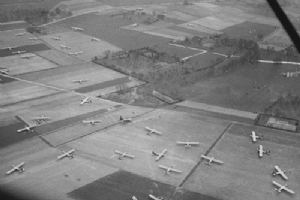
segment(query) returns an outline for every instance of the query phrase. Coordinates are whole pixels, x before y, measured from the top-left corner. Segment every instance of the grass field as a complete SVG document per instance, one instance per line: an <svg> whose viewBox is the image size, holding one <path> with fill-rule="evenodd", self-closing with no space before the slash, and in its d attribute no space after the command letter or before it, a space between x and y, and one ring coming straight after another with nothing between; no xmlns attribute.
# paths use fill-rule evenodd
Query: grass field
<svg viewBox="0 0 300 200"><path fill-rule="evenodd" d="M276 29L274 26L263 24L250 22L246 21L246 22L229 27L222 30L228 37L233 38L239 38L248 39L256 41L258 41L272 33ZM259 34L259 38L258 36Z"/></svg>
<svg viewBox="0 0 300 200"><path fill-rule="evenodd" d="M86 93L95 90L117 85L123 82L117 80L123 78L125 80L129 79L122 74L108 69L99 65L91 63L86 63L82 64L77 64L65 66L60 67L46 70L33 72L28 74L20 75L18 77L26 80L33 81L54 86L61 88L68 89L77 89L78 92ZM78 80L86 81L81 83L77 83Z"/></svg>
<svg viewBox="0 0 300 200"><path fill-rule="evenodd" d="M120 28L121 27L129 25L133 23L132 21L127 19L123 19L122 16L114 17L110 17L110 15L101 15L101 16L93 14L89 14L78 17L75 17L56 24L51 30L59 31L60 29L64 31L72 26L76 26L81 27L85 29L84 33L89 35L106 41L118 47L126 50L139 48L147 46L152 46L156 44L165 43L169 41L169 39L162 38L157 36L153 36L135 31L127 30Z"/></svg>
<svg viewBox="0 0 300 200"><path fill-rule="evenodd" d="M11 75L16 75L38 71L54 68L58 67L57 65L34 54L21 54L23 55L34 56L32 57L27 59L25 58L21 58L20 55L17 55L5 57L0 58L0 62L5 66L5 68L9 70L8 74Z"/></svg>
<svg viewBox="0 0 300 200"><path fill-rule="evenodd" d="M291 170L289 177L289 188L296 190L300 184L299 179L300 175L297 169L299 165L299 143L300 141L298 137L290 137L284 132L279 133L273 130L248 126L242 126L238 125L231 128L223 137L209 155L221 159L226 163L221 166L217 165L209 166L201 163L199 167L184 186L185 189L200 192L204 194L209 194L214 197L225 200L234 199L243 199L247 200L261 198L268 200L275 199L289 199L292 197L284 193L277 194L272 183L272 179L283 184L284 182L279 176L272 177L272 173L274 165L278 165L282 168ZM264 135L267 139L259 142L266 149L271 150L271 154L259 159L257 155L257 148L258 144L253 144L249 135L253 128L260 134ZM276 138L277 142L274 141L273 137L274 133ZM296 143L297 146L291 146L292 143Z"/></svg>
<svg viewBox="0 0 300 200"><path fill-rule="evenodd" d="M41 42L38 40L29 40L29 38L34 37L36 37L35 36L27 32L22 36L16 36L16 34L25 32L26 31L21 29L19 30L14 30L6 31L2 31L0 35L0 39L1 43L0 44L0 49L3 49L9 47L17 47L21 46L38 44Z"/></svg>
<svg viewBox="0 0 300 200"><path fill-rule="evenodd" d="M280 75L281 72L287 70L288 65L275 66L271 64L259 64L255 65L242 66L235 71L230 73L200 81L192 87L183 89L186 98L201 102L248 111L257 112L262 112L266 106L267 106L277 99L280 95L285 95L290 92L292 94L299 95L299 79L288 79Z"/></svg>
<svg viewBox="0 0 300 200"><path fill-rule="evenodd" d="M45 41L52 46L58 50L59 50L67 54L71 52L82 52L80 55L74 55L80 59L87 61L91 61L95 56L103 56L105 51L115 52L120 50L121 49L107 42L102 40L98 41L91 41L91 37L77 32L69 31L71 32L66 32L57 34L53 34L47 35L42 37L44 41ZM60 41L52 40L53 36L54 38L59 37L61 37ZM65 45L71 49L62 48L61 45Z"/></svg>

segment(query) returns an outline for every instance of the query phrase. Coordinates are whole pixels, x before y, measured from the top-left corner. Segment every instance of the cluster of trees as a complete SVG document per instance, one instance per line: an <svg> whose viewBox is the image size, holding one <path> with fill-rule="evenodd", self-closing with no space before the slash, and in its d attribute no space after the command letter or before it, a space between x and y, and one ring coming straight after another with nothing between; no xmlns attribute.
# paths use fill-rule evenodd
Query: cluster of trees
<svg viewBox="0 0 300 200"><path fill-rule="evenodd" d="M49 16L52 18L56 18L54 17L60 18L67 17L72 15L72 12L66 8L64 8L56 7L56 8L49 12Z"/></svg>
<svg viewBox="0 0 300 200"><path fill-rule="evenodd" d="M41 8L35 8L33 9L29 8L27 9L18 8L14 9L11 9L7 10L1 9L0 14L0 22L5 22L12 21L23 20L31 24L36 25L42 24L48 22L49 18L48 17L49 12L47 9Z"/></svg>
<svg viewBox="0 0 300 200"><path fill-rule="evenodd" d="M216 39L216 46L223 46L230 47L234 49L234 52L239 52L239 54L242 53L243 55L241 58L242 63L247 63L245 62L252 63L253 63L260 59L260 50L258 45L256 41L239 38L240 39L235 38L221 37Z"/></svg>
<svg viewBox="0 0 300 200"><path fill-rule="evenodd" d="M262 57L275 61L280 61L284 60L289 61L300 62L300 55L294 45L290 45L290 46L280 51L275 51L275 49L271 47L266 48L268 49L262 50L261 49L261 53Z"/></svg>

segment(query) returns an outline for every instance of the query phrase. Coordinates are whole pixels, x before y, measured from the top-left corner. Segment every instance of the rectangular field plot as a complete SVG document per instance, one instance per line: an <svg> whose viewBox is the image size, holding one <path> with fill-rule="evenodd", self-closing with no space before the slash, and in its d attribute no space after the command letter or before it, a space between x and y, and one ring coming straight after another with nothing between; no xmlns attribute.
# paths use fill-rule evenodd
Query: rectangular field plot
<svg viewBox="0 0 300 200"><path fill-rule="evenodd" d="M29 53L41 51L47 50L51 49L48 46L43 43L37 43L39 44L34 44L18 46L14 47L9 47L2 49L0 49L0 57L3 57L16 55L25 53Z"/></svg>
<svg viewBox="0 0 300 200"><path fill-rule="evenodd" d="M91 41L92 37L76 32L64 32L66 33L53 34L45 36L43 38L46 42L52 45L53 47L70 55L75 56L79 58L84 60L89 61L96 56L103 56L105 51L115 52L120 50L121 49L109 43L99 39L99 41ZM51 39L54 37L54 38L58 37L61 38L59 41ZM81 52L77 54L76 53L76 52Z"/></svg>
<svg viewBox="0 0 300 200"><path fill-rule="evenodd" d="M165 15L170 18L179 20L189 22L187 21L192 21L197 19L198 18L192 15L188 14L178 11L167 11Z"/></svg>
<svg viewBox="0 0 300 200"><path fill-rule="evenodd" d="M222 121L206 118L198 118L180 113L158 110L134 119L132 123L118 125L106 130L96 132L93 134L70 143L68 145L78 149L88 158L93 159L99 159L105 162L122 169L160 181L174 185L179 185L185 177L197 162L201 154L205 153L210 146L222 132L228 124ZM177 169L182 170L182 174L173 174L169 176L163 176L165 172L158 168L158 164L169 166L175 165ZM184 146L176 145L176 140L181 141L197 141L201 145L186 150ZM119 160L117 155L114 154L114 150L117 150L135 155L135 159L125 159ZM160 152L164 149L168 150L166 156L157 162L151 152ZM162 132L162 136L152 135L148 135L145 129L146 126L150 127ZM125 118L127 115L120 114Z"/></svg>
<svg viewBox="0 0 300 200"><path fill-rule="evenodd" d="M16 103L21 101L30 100L28 99L38 98L59 92L58 90L51 89L44 87L27 83L19 81L13 81L13 82L1 85L0 86L0 95L1 93L0 100L0 105L2 106Z"/></svg>
<svg viewBox="0 0 300 200"><path fill-rule="evenodd" d="M33 140L25 141L9 148L8 152L6 148L1 153L1 162L2 164L0 169L1 173L0 185L4 188L7 188L13 191L17 190L20 196L29 196L33 199L69 199L66 194L96 180L115 172L116 169L107 165L83 159L77 156L72 159L68 159L57 161L56 158L63 152L61 150L68 150L68 147L63 147L59 150L58 149L50 148L40 140L36 139ZM4 176L5 172L10 168L11 164L19 163L25 161L25 173L18 175L14 174L11 176ZM45 182L45 178L48 180ZM50 191L56 191L54 193Z"/></svg>
<svg viewBox="0 0 300 200"><path fill-rule="evenodd" d="M87 113L75 116L74 117L58 121L38 127L37 132L42 132L44 133L42 137L46 141L53 146L60 146L63 144L74 141L74 140L79 139L85 136L95 133L100 130L103 130L112 126L120 123L120 116L135 117L149 111L149 109L141 109L133 108L129 110L124 108L120 106L115 106L108 109L101 109ZM88 124L81 122L84 120L88 121L91 120L98 120L101 122L94 125Z"/></svg>
<svg viewBox="0 0 300 200"><path fill-rule="evenodd" d="M238 18L230 18L224 19L213 16L208 16L194 21L188 22L194 24L195 24L206 27L210 29L217 30L221 30L228 27L238 24L243 22L243 20Z"/></svg>
<svg viewBox="0 0 300 200"><path fill-rule="evenodd" d="M36 81L40 83L47 84L58 87L66 89L75 89L89 87L93 90L93 85L98 84L100 88L108 87L112 85L105 85L105 82L110 81L114 82L115 79L123 78L126 77L122 74L95 64L91 63L85 63L83 64L71 65L47 70L19 76L20 78L32 81ZM114 84L119 84L116 80ZM77 82L81 80L83 82ZM87 91L91 91L88 88ZM103 86L100 85L103 83ZM84 92L84 89L81 90Z"/></svg>
<svg viewBox="0 0 300 200"><path fill-rule="evenodd" d="M138 31L143 32L153 30L165 28L176 25L173 23L166 22L162 21L157 21L159 22L156 22L152 24L148 25L144 24L131 24L126 26L120 27L123 29Z"/></svg>
<svg viewBox="0 0 300 200"><path fill-rule="evenodd" d="M131 173L124 171L118 171L114 173L99 179L87 185L77 189L68 194L72 198L80 200L95 200L100 198L103 199L129 199L133 196L139 199L147 199L150 197L147 195L151 194L165 198L179 199L186 200L215 200L214 198L197 193L181 190L180 192L176 192L176 187L169 185L153 180Z"/></svg>
<svg viewBox="0 0 300 200"><path fill-rule="evenodd" d="M35 118L43 115L50 118L46 123L42 123L36 130L40 133L48 132L54 129L55 130L58 128L64 127L76 123L81 120L82 117L85 118L97 113L105 109L115 109L115 106L120 104L96 98L92 98L92 103L80 105L81 100L84 98L76 94L70 93L58 93L47 97L43 98L34 99L30 101L26 102L21 102L15 105L10 106L6 107L6 109L21 117L23 121L24 121L30 124L34 123L33 120ZM50 124L58 121L61 121L61 123L55 124ZM70 119L71 120L62 121L66 119Z"/></svg>
<svg viewBox="0 0 300 200"><path fill-rule="evenodd" d="M17 29L23 29L27 27L28 26L27 22L23 21L16 21L14 22L4 23L0 23L0 31L10 30Z"/></svg>
<svg viewBox="0 0 300 200"><path fill-rule="evenodd" d="M34 54L30 53L26 53L26 54L17 55L5 57L0 58L0 66L5 68L9 70L8 73L10 75L15 75L22 74L30 72L39 71L52 68L56 68L58 66L57 65ZM26 56L24 57L22 59L22 56Z"/></svg>
<svg viewBox="0 0 300 200"><path fill-rule="evenodd" d="M36 54L43 58L48 60L61 66L68 65L73 65L85 62L73 56L68 55L62 52L57 50L52 49L44 51L36 52Z"/></svg>
<svg viewBox="0 0 300 200"><path fill-rule="evenodd" d="M247 21L246 22L229 27L222 30L223 32L231 38L240 38L249 39L257 41L270 34L276 29L274 26L264 24L257 22L259 23L255 23Z"/></svg>
<svg viewBox="0 0 300 200"><path fill-rule="evenodd" d="M111 44L126 50L139 48L147 46L152 46L163 42L167 42L170 40L168 39L157 36L154 36L135 31L127 30L119 27L127 26L133 24L132 20L124 19L121 17L112 17L109 15L101 15L101 16L94 14L86 14L88 15L83 15L79 17L75 17L70 19L65 20L56 24L55 27L68 29L72 26L76 26L84 28L84 33L100 39L106 41ZM90 42L86 43L90 45Z"/></svg>
<svg viewBox="0 0 300 200"><path fill-rule="evenodd" d="M40 42L40 40L30 40L30 38L35 38L35 36L29 33L24 30L20 29L21 30L17 30L1 31L0 34L0 41L1 41L0 45L0 49L6 48L9 47L15 47L27 45L39 44ZM24 33L24 35L18 36L15 35L20 33Z"/></svg>
<svg viewBox="0 0 300 200"><path fill-rule="evenodd" d="M192 35L188 33L176 30L165 28L161 29L157 29L143 32L152 35L158 36L174 40L184 40L185 37L192 37Z"/></svg>
<svg viewBox="0 0 300 200"><path fill-rule="evenodd" d="M200 33L211 34L220 34L223 32L215 30L209 28L195 23L189 22L187 23L185 23L177 25L179 27L185 28L186 29L190 29L194 31L196 31Z"/></svg>
<svg viewBox="0 0 300 200"><path fill-rule="evenodd" d="M270 150L270 155L264 155L263 158L258 158L257 151L258 144L252 143L249 135L252 128L256 130L260 134L264 135L265 131L256 127L245 128L239 125L232 127L216 145L207 156L213 156L225 162L223 165L213 165L211 166L201 163L197 169L184 186L183 188L209 195L217 198L226 200L233 199L240 199L249 200L253 199L280 200L290 199L293 197L284 192L278 193L271 181L274 180L284 185L285 181L279 176L271 176L275 165L279 165L283 170L287 169L292 171L288 174L289 180L289 188L294 190L297 194L297 189L300 185L300 174L298 168L300 161L298 158L300 156L299 149L300 139L297 138L298 147L288 145L289 138L282 134L280 140L285 142L274 142L266 140L258 141L263 146L265 150ZM266 137L272 137L272 132L268 131L270 135Z"/></svg>

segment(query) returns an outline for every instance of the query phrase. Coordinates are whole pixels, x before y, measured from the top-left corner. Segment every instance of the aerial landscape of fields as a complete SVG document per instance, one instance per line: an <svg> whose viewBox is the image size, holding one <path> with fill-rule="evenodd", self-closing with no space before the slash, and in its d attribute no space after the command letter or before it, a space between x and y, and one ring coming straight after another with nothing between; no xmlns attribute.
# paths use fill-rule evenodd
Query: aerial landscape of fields
<svg viewBox="0 0 300 200"><path fill-rule="evenodd" d="M300 55L289 35L265 0L54 0L2 0L0 5L0 199L16 199L120 200L251 200L255 199L276 200L299 199L300 177L300 137L299 133L300 107ZM296 32L300 33L300 2L296 0L278 0Z"/></svg>

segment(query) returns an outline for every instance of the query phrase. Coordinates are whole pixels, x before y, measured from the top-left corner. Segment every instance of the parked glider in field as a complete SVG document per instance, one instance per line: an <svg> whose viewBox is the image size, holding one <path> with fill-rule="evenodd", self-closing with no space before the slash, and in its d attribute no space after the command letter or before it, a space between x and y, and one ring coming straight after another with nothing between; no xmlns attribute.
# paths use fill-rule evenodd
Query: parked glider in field
<svg viewBox="0 0 300 200"><path fill-rule="evenodd" d="M6 75L8 75L9 69L5 68L0 68L0 73Z"/></svg>
<svg viewBox="0 0 300 200"><path fill-rule="evenodd" d="M71 27L72 30L77 31L84 31L84 29L79 27Z"/></svg>
<svg viewBox="0 0 300 200"><path fill-rule="evenodd" d="M123 118L121 115L120 117L120 121L124 123L127 123L132 122L132 118Z"/></svg>
<svg viewBox="0 0 300 200"><path fill-rule="evenodd" d="M63 151L63 154L59 155L57 158L57 160L59 160L67 157L71 159L75 156L74 155L75 149L72 149L66 152Z"/></svg>
<svg viewBox="0 0 300 200"><path fill-rule="evenodd" d="M162 152L158 153L157 153L153 151L152 150L152 155L156 156L155 161L158 161L166 155L167 151L167 149L164 149Z"/></svg>
<svg viewBox="0 0 300 200"><path fill-rule="evenodd" d="M82 84L83 82L87 82L89 80L73 80L73 83L77 83Z"/></svg>
<svg viewBox="0 0 300 200"><path fill-rule="evenodd" d="M149 198L153 200L163 200L163 198L161 197L157 197L151 194L149 194Z"/></svg>
<svg viewBox="0 0 300 200"><path fill-rule="evenodd" d="M287 185L282 185L275 181L272 181L273 184L277 187L279 188L275 188L276 191L280 193L280 192L285 191L291 194L295 194L295 192L287 187L289 185L285 184Z"/></svg>
<svg viewBox="0 0 300 200"><path fill-rule="evenodd" d="M21 36L25 35L26 32L23 32L15 34L15 36Z"/></svg>
<svg viewBox="0 0 300 200"><path fill-rule="evenodd" d="M42 116L33 117L32 120L36 122L38 124L40 124L44 122L50 121L50 117L44 116L46 115L40 115Z"/></svg>
<svg viewBox="0 0 300 200"><path fill-rule="evenodd" d="M94 124L98 123L101 123L101 120L83 120L82 122L86 124L96 125Z"/></svg>
<svg viewBox="0 0 300 200"><path fill-rule="evenodd" d="M35 55L33 54L28 54L24 55L24 54L20 56L21 58L25 59L29 59L33 57L35 57Z"/></svg>
<svg viewBox="0 0 300 200"><path fill-rule="evenodd" d="M29 40L39 40L39 38L35 37L30 37Z"/></svg>
<svg viewBox="0 0 300 200"><path fill-rule="evenodd" d="M83 51L79 51L75 52L70 52L67 54L71 55L75 55L76 56L83 53Z"/></svg>
<svg viewBox="0 0 300 200"><path fill-rule="evenodd" d="M202 158L208 161L207 164L210 165L212 164L210 163L224 164L224 162L220 160L213 158L215 157L204 156L206 155L201 155L201 159Z"/></svg>
<svg viewBox="0 0 300 200"><path fill-rule="evenodd" d="M132 159L136 157L135 156L130 154L126 152L122 152L118 150L115 150L114 153L119 155L119 159L121 160L123 158L127 158L125 157L130 158Z"/></svg>
<svg viewBox="0 0 300 200"><path fill-rule="evenodd" d="M253 143L257 142L258 139L262 139L262 136L260 136L256 135L256 132L254 131L252 131L250 136L251 136L252 141Z"/></svg>
<svg viewBox="0 0 300 200"><path fill-rule="evenodd" d="M158 135L162 135L162 132L158 131L155 129L150 128L146 126L145 128L147 131L147 135L155 134Z"/></svg>
<svg viewBox="0 0 300 200"><path fill-rule="evenodd" d="M51 37L51 39L58 41L60 41L62 39L58 36L54 36L56 37Z"/></svg>
<svg viewBox="0 0 300 200"><path fill-rule="evenodd" d="M15 54L21 54L27 52L24 50L19 50L11 53Z"/></svg>
<svg viewBox="0 0 300 200"><path fill-rule="evenodd" d="M138 200L137 197L133 196L132 195L132 200Z"/></svg>
<svg viewBox="0 0 300 200"><path fill-rule="evenodd" d="M82 105L86 103L92 103L92 101L90 97L85 97L87 98L82 99L80 103L80 105Z"/></svg>
<svg viewBox="0 0 300 200"><path fill-rule="evenodd" d="M90 39L92 40L90 41L94 41L99 42L101 40L99 39L94 37Z"/></svg>
<svg viewBox="0 0 300 200"><path fill-rule="evenodd" d="M193 146L197 146L201 143L197 142L190 142L186 141L188 142L180 141L176 141L176 144L179 145L184 145L185 148L189 148Z"/></svg>
<svg viewBox="0 0 300 200"><path fill-rule="evenodd" d="M281 75L288 78L297 77L300 75L300 71L296 71L292 72L287 72L281 73Z"/></svg>
<svg viewBox="0 0 300 200"><path fill-rule="evenodd" d="M65 49L70 50L71 48L71 47L61 44L60 47L61 49Z"/></svg>
<svg viewBox="0 0 300 200"><path fill-rule="evenodd" d="M274 171L272 173L273 176L280 175L284 180L288 180L288 178L286 174L285 175L285 171L282 170L279 166L275 165L274 167Z"/></svg>
<svg viewBox="0 0 300 200"><path fill-rule="evenodd" d="M24 172L24 164L26 163L22 162L21 163L15 166L12 166L12 170L11 168L10 170L6 172L6 175L9 175L15 172L19 172L20 173Z"/></svg>
<svg viewBox="0 0 300 200"><path fill-rule="evenodd" d="M32 129L36 126L27 126L29 125L25 126L24 128L20 129L17 130L18 133L22 132L26 132L33 131Z"/></svg>
<svg viewBox="0 0 300 200"><path fill-rule="evenodd" d="M8 49L6 50L10 51L15 47L7 47L4 49Z"/></svg>
<svg viewBox="0 0 300 200"><path fill-rule="evenodd" d="M162 165L159 165L158 167L164 170L165 170L166 175L167 174L170 174L172 172L177 173L181 173L183 172L179 170L174 168L173 166L170 167Z"/></svg>
<svg viewBox="0 0 300 200"><path fill-rule="evenodd" d="M265 151L262 145L259 145L258 149L257 150L259 159L260 158L262 158L264 154L270 155L268 154L270 154L270 150L267 150Z"/></svg>

